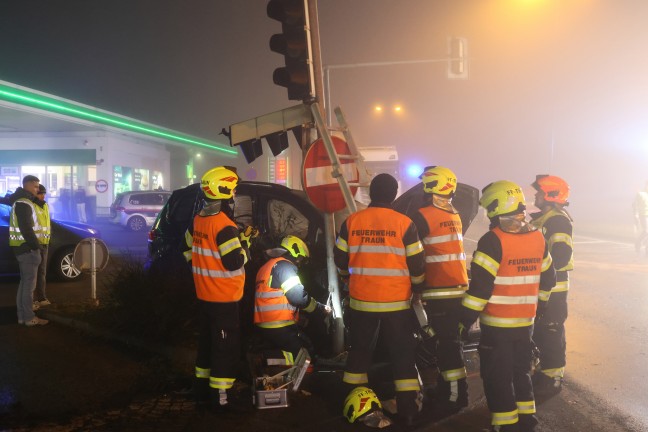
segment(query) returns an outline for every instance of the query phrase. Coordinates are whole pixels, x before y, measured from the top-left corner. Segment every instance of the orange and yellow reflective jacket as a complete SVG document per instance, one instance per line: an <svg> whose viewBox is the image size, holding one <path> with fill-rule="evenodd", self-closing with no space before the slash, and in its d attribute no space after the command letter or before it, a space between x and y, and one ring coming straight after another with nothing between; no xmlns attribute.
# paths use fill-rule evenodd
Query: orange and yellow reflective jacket
<svg viewBox="0 0 648 432"><path fill-rule="evenodd" d="M342 255L348 254L348 264L350 303L352 309L370 312L387 312L408 309L410 305L413 284L420 284L425 280L422 266L423 249L415 227L410 218L389 208L375 206L352 214L345 222L336 242L337 251L336 264L343 274L346 269L340 267ZM421 267L410 274L408 258L420 254Z"/></svg>
<svg viewBox="0 0 648 432"><path fill-rule="evenodd" d="M544 238L540 232L536 230L524 233L506 233L500 227L495 227L488 234L495 235L501 246L501 259L492 257L478 246L472 259L473 275L471 285L462 302L464 307L480 313L480 324L497 327L517 327L532 326L535 317L538 301L546 302L549 298L551 288L555 282L555 273L552 266L551 255L548 253ZM480 292L491 283L482 284L482 274L492 281L492 293ZM541 290L541 273L550 275L543 282L543 289Z"/></svg>
<svg viewBox="0 0 648 432"><path fill-rule="evenodd" d="M294 324L298 321L299 315L299 310L290 304L285 294L296 283L300 283L297 277L296 282L289 280L284 282L280 288L271 288L273 267L280 261L289 261L280 257L271 259L261 267L257 274L255 296L254 319L254 323L261 327L268 328L276 328Z"/></svg>
<svg viewBox="0 0 648 432"><path fill-rule="evenodd" d="M427 224L428 232L422 240L425 252L426 287L422 294L423 300L429 300L455 298L461 298L466 290L468 280L466 268L466 256L463 245L462 224L460 215L431 205L418 209ZM424 235L422 229L419 234Z"/></svg>
<svg viewBox="0 0 648 432"><path fill-rule="evenodd" d="M221 244L217 243L216 239L219 232L226 227L230 226L236 228L236 226L223 212L207 216L196 215L194 219L192 253L192 267L197 297L201 300L220 303L235 302L242 298L245 280L245 274L243 266L236 270L231 271L226 269L223 264L221 258L229 253L240 253L241 245L238 237L233 238Z"/></svg>

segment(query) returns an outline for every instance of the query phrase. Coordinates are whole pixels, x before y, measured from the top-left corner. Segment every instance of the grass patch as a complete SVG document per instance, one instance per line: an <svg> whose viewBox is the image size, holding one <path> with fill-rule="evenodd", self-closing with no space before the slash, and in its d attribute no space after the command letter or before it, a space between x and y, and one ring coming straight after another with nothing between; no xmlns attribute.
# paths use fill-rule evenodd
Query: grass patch
<svg viewBox="0 0 648 432"><path fill-rule="evenodd" d="M147 271L139 261L126 257L115 265L115 268L104 279L99 306L93 310L88 310L89 321L100 322L103 328L122 334L140 337L152 342L185 344L194 342L197 325L198 305L190 269L186 264L170 271Z"/></svg>

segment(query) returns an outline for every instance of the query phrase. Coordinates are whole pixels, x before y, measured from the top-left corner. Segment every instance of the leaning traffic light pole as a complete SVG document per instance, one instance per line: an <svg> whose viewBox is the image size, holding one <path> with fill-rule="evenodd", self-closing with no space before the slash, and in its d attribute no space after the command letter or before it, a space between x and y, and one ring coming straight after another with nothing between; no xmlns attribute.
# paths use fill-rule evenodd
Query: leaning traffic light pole
<svg viewBox="0 0 648 432"><path fill-rule="evenodd" d="M309 107L318 130L324 142L333 164L333 176L337 178L351 212L355 210L355 204L349 190L349 186L344 178L339 173L339 160L335 152L331 138L326 127L326 119L321 118L326 114L318 102L323 100L323 84L319 42L319 31L317 11L317 0L269 0L267 7L267 15L282 24L282 33L272 35L270 39L270 49L284 56L284 66L276 69L273 74L273 83L286 88L289 100L300 100ZM329 302L333 310L332 331L333 352L340 353L344 351L344 328L337 271L333 262L333 249L336 236L334 214L325 212L325 237L326 241ZM305 150L314 141L302 139L302 149ZM304 139L310 132L304 131Z"/></svg>

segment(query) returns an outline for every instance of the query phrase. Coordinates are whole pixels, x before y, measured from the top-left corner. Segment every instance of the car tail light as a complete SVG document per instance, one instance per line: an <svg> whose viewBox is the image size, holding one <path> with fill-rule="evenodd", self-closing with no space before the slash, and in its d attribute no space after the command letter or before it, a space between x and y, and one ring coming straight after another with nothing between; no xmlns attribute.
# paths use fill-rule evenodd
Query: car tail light
<svg viewBox="0 0 648 432"><path fill-rule="evenodd" d="M148 238L150 241L154 241L156 239L157 235L156 231L154 230L150 230L148 234Z"/></svg>

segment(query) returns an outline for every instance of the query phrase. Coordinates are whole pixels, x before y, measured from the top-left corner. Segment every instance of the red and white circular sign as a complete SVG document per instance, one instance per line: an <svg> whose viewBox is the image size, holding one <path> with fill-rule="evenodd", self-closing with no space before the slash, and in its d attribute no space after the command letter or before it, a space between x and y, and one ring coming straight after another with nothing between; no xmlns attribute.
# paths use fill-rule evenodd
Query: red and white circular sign
<svg viewBox="0 0 648 432"><path fill-rule="evenodd" d="M336 178L332 177L332 164L322 138L313 143L305 155L303 165L303 184L305 192L315 207L324 212L331 213L341 210L346 206L341 188ZM351 183L359 183L359 173L355 160L349 159L340 159L340 170L344 178ZM352 155L349 146L343 139L333 136L332 141L338 155ZM350 187L352 196L356 193L357 187Z"/></svg>
<svg viewBox="0 0 648 432"><path fill-rule="evenodd" d="M108 189L108 184L106 180L97 180L95 184L95 188L98 193L103 193L107 191Z"/></svg>

